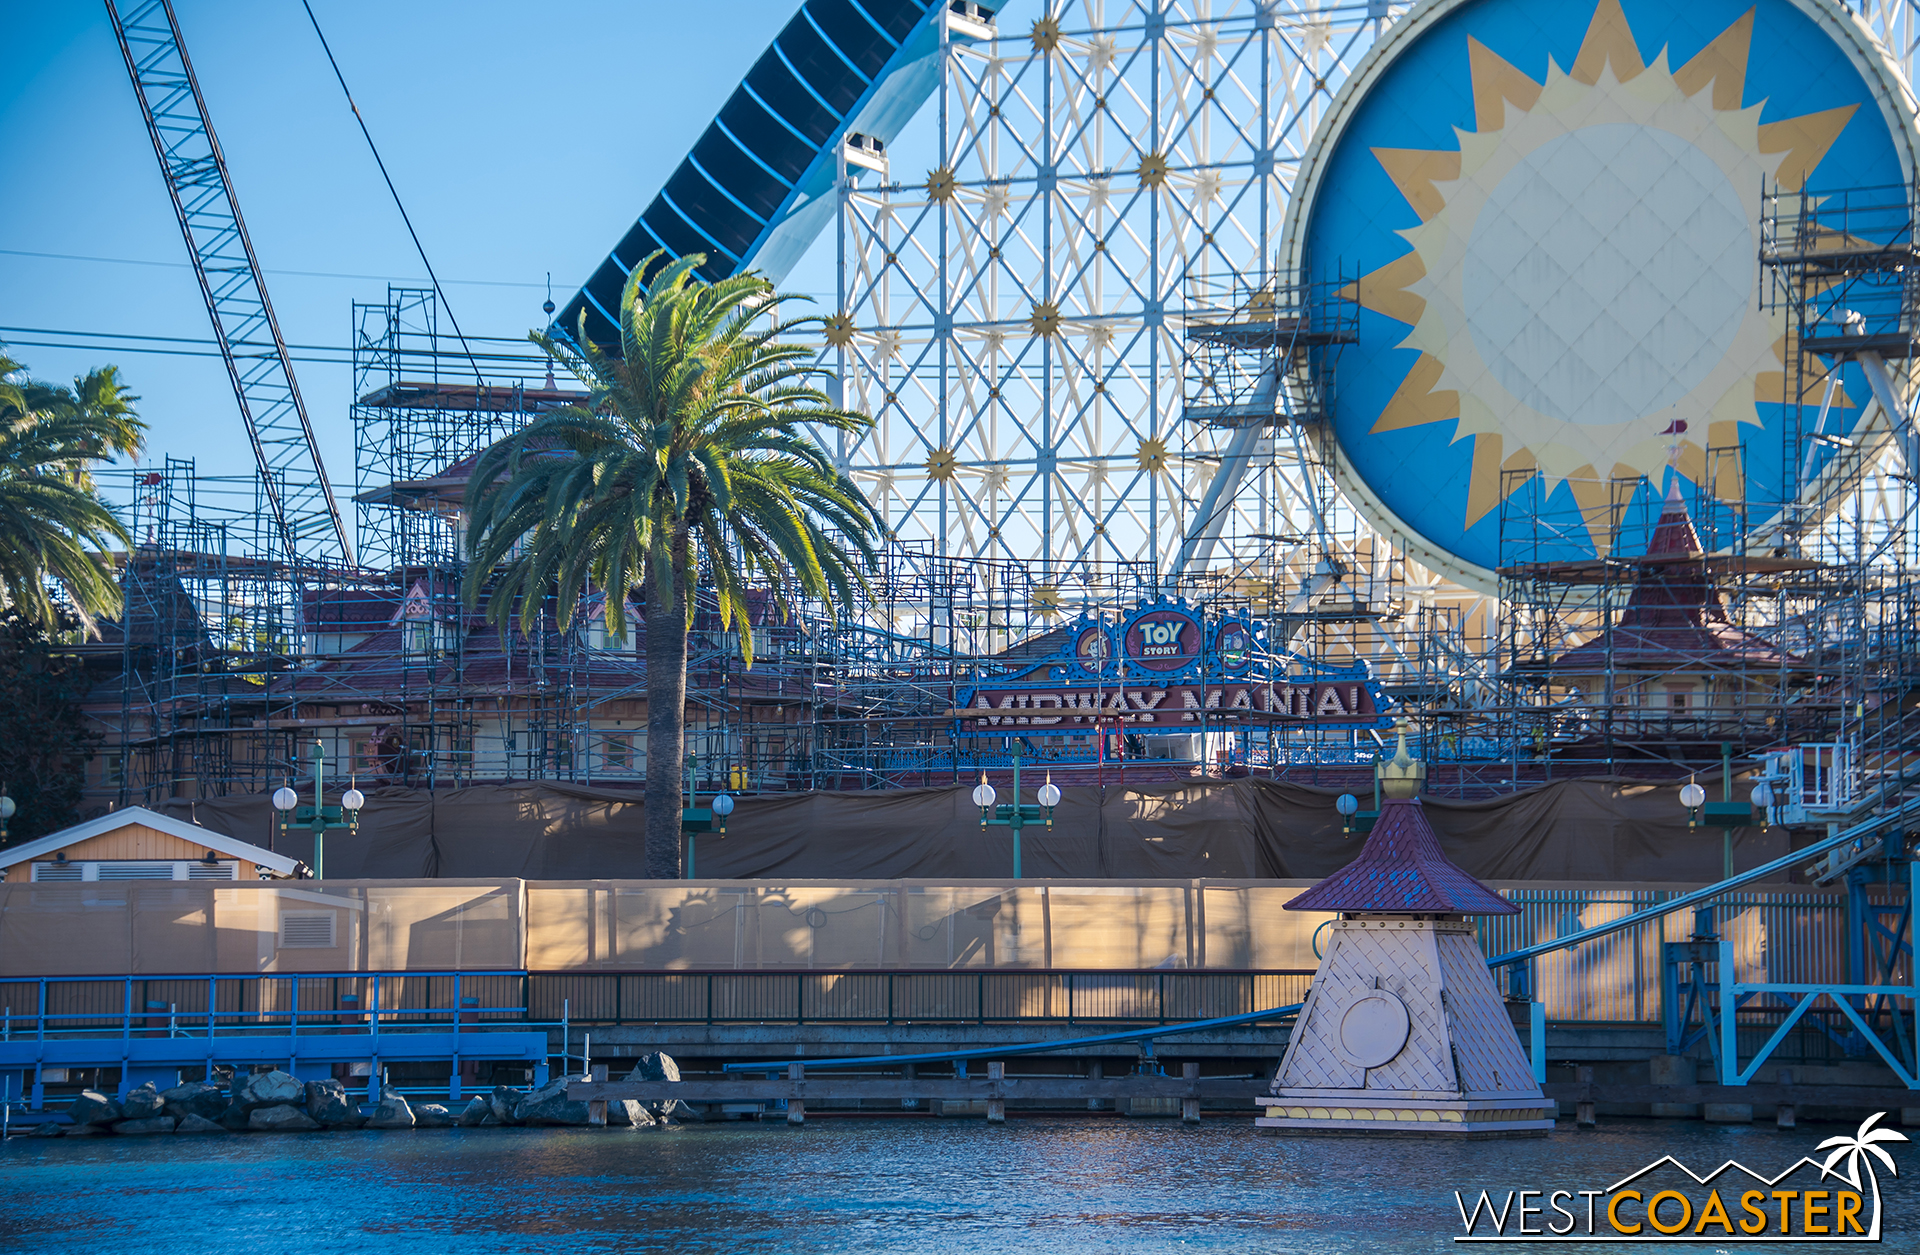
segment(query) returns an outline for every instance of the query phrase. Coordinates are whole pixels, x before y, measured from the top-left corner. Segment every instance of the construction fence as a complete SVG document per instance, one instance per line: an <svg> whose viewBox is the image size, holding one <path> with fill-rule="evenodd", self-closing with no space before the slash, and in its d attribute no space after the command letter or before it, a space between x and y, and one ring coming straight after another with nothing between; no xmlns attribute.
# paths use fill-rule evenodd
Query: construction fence
<svg viewBox="0 0 1920 1255"><path fill-rule="evenodd" d="M0 885L0 997L14 1006L7 983L46 977L101 977L101 1011L119 1015L125 978L141 981L141 1004L197 1013L225 1009L206 974L227 974L257 992L233 997L284 1001L303 1012L368 1011L365 973L386 973L382 1008L397 1011L455 972L520 974L475 976L476 1008L516 1007L537 1019L681 1020L1104 1018L1201 1018L1297 1001L1317 964L1316 935L1332 915L1283 909L1309 882L1161 881L1129 884L1053 882L539 882L501 881L235 883L123 882ZM1847 979L1846 901L1840 891L1771 886L1726 894L1716 914L1744 981L1839 982ZM1692 912L1679 912L1536 961L1536 993L1556 1021L1658 1022L1661 945L1692 933ZM1525 883L1494 884L1522 913L1478 919L1481 944L1489 955L1560 937L1672 899L1693 886ZM315 974L271 995L259 977ZM90 982L49 986L84 1002ZM31 1009L28 986L20 985L16 1013Z"/></svg>

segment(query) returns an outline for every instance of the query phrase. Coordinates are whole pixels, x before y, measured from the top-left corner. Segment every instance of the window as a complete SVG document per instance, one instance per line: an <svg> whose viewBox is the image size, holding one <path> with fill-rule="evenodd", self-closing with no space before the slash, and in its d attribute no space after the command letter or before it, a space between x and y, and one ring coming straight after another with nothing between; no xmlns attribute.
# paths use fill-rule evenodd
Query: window
<svg viewBox="0 0 1920 1255"><path fill-rule="evenodd" d="M631 766L632 743L630 734L614 733L606 736L604 740L604 755L605 765L608 770L626 770Z"/></svg>
<svg viewBox="0 0 1920 1255"><path fill-rule="evenodd" d="M1669 691L1670 705L1672 710L1676 712L1683 712L1689 707L1689 690L1674 689Z"/></svg>
<svg viewBox="0 0 1920 1255"><path fill-rule="evenodd" d="M336 948L335 925L337 916L331 911L284 911L280 913L278 948Z"/></svg>

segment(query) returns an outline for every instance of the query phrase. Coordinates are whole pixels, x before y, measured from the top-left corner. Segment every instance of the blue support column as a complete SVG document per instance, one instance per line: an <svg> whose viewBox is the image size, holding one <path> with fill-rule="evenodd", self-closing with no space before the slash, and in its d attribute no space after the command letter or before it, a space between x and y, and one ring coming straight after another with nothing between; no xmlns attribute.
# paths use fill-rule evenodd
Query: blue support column
<svg viewBox="0 0 1920 1255"><path fill-rule="evenodd" d="M1734 949L1730 941L1722 940L1717 943L1720 993L1719 1006L1719 1044L1715 1060L1722 1085L1743 1085L1738 1064L1736 1027L1737 1019Z"/></svg>

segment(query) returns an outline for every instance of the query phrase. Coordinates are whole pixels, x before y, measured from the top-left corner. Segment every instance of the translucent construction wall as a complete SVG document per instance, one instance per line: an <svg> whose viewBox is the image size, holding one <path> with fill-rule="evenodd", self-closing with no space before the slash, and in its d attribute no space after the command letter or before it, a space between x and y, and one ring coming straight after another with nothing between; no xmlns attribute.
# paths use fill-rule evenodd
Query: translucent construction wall
<svg viewBox="0 0 1920 1255"><path fill-rule="evenodd" d="M638 1018L789 1018L871 1017L880 1006L895 1018L1128 1015L1152 1003L1156 1014L1203 1016L1298 1002L1317 963L1313 936L1332 915L1283 909L1310 881L1002 882L532 882L504 880L310 883L305 885L117 884L0 886L0 1000L20 1014L38 997L22 977L142 976L141 997L206 1011L206 982L157 980L205 973L548 972L531 1013L558 1020L568 998L576 1019L621 1005ZM1729 894L1716 915L1744 981L1835 982L1848 979L1844 894L1812 888L1771 888ZM1553 1021L1659 1021L1661 943L1689 937L1693 913L1682 911L1536 962L1535 989ZM1669 900L1695 886L1495 882L1521 913L1477 920L1481 948L1491 955L1563 937ZM451 992L420 976L383 983L382 1006L398 1007ZM1220 983L1177 984L1192 1006L1158 1008L1168 989L1155 975L1172 971L1220 973ZM465 988L490 1008L517 1007L528 993L508 983ZM303 1009L340 1011L334 991L302 994ZM117 983L93 1009L120 1014ZM1030 980L976 982L985 973L1031 973Z"/></svg>
<svg viewBox="0 0 1920 1255"><path fill-rule="evenodd" d="M533 969L765 970L903 969L1312 969L1311 932L1324 917L1282 910L1308 882L1251 884L1195 882L1078 885L1055 882L932 884L871 882L865 884L647 883L585 882L571 885L531 884L527 887L528 965Z"/></svg>
<svg viewBox="0 0 1920 1255"><path fill-rule="evenodd" d="M121 882L0 886L0 976L27 976L434 970L511 970L522 966L525 930L521 881L423 882L256 884Z"/></svg>

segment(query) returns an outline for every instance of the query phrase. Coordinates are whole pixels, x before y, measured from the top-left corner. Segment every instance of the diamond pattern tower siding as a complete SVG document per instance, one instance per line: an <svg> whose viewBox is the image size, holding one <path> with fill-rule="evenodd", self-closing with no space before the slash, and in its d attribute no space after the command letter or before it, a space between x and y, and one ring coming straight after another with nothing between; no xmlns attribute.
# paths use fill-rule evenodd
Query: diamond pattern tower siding
<svg viewBox="0 0 1920 1255"><path fill-rule="evenodd" d="M1446 859L1417 797L1426 767L1408 756L1403 722L1395 758L1378 766L1385 801L1372 832L1356 861L1288 903L1287 910L1339 910L1328 947L1255 1127L1265 1132L1461 1136L1542 1136L1552 1128L1552 1107L1540 1091L1465 915L1517 913L1517 909Z"/></svg>

